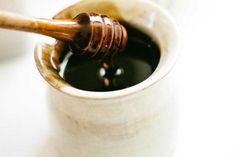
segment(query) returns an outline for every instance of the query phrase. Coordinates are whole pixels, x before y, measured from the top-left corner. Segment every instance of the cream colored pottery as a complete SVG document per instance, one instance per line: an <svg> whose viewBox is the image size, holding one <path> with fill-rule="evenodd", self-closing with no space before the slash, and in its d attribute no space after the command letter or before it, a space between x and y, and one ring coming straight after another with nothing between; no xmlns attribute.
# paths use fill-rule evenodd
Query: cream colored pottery
<svg viewBox="0 0 236 157"><path fill-rule="evenodd" d="M36 64L42 76L48 83L48 88L47 97L50 110L51 124L55 141L55 149L60 157L170 157L175 147L176 130L177 106L174 75L171 72L178 55L178 35L175 24L167 13L157 5L149 1L125 0L115 0L111 1L107 0L86 0L73 5L59 13L55 18L72 18L81 12L94 12L103 13L127 22L149 34L159 45L161 50L161 60L155 72L145 81L135 86L123 90L108 92L90 92L81 90L74 88L65 82L58 74L59 67L57 53L62 44L60 42L55 45L39 44L35 49L35 56Z"/></svg>

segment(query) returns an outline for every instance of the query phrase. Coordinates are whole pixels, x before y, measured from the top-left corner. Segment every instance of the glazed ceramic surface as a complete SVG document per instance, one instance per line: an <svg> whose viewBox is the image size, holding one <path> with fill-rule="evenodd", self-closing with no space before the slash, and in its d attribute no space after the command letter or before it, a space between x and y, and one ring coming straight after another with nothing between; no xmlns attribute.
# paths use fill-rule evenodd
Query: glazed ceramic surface
<svg viewBox="0 0 236 157"><path fill-rule="evenodd" d="M171 72L178 55L178 35L175 24L166 12L158 6L149 1L101 0L94 1L90 0L86 0L78 3L60 12L55 18L72 18L82 12L94 12L106 14L110 16L127 22L150 35L159 45L161 50L161 59L159 65L153 74L145 81L135 86L122 90L110 92L91 92L75 89L64 81L58 74L60 66L58 62L59 49L63 44L59 42L55 45L40 44L35 49L35 56L36 64L42 76L49 83L47 97L50 110L51 124L55 141L54 146L59 156L64 157L165 157L169 157L175 148L176 120L177 105L174 76Z"/></svg>

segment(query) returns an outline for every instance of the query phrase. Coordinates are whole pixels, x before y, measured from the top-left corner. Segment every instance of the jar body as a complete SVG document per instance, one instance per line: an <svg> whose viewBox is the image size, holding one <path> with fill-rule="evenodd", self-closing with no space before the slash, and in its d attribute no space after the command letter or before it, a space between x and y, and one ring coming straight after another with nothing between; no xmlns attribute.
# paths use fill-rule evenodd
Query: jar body
<svg viewBox="0 0 236 157"><path fill-rule="evenodd" d="M66 157L75 157L79 156L98 157L108 156L113 157L170 157L174 151L176 144L177 107L177 101L175 95L176 90L171 75L168 76L158 84L143 92L141 92L131 96L115 99L103 100L89 100L72 97L59 92L53 88L49 87L48 97L50 108L50 119L53 127L54 145L59 156Z"/></svg>
<svg viewBox="0 0 236 157"><path fill-rule="evenodd" d="M72 18L82 12L92 12L101 13L126 22L149 35L159 45L161 53L161 58L158 67L150 77L141 83L129 88L117 91L107 92L89 92L76 89L65 83L54 70L52 65L44 64L45 60L50 60L49 57L55 47L51 46L41 45L37 46L35 53L36 63L38 68L42 75L49 84L47 97L50 110L51 123L55 149L58 155L64 157L76 157L80 156L85 157L170 157L175 147L177 112L177 106L175 76L171 71L178 55L178 35L175 24L166 12L155 4L150 1L130 0L99 0L95 1L91 0L84 0L64 10L54 17L63 19L68 18Z"/></svg>

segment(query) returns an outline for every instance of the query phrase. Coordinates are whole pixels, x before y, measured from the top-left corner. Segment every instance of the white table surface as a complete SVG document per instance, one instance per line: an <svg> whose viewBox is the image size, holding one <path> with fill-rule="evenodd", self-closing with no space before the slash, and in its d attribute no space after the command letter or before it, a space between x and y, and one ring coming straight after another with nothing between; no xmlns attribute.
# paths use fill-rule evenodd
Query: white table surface
<svg viewBox="0 0 236 157"><path fill-rule="evenodd" d="M178 146L175 157L236 157L236 16L235 2L229 0L221 1L201 0L192 4L188 3L189 7L182 16L175 15L177 21L180 27L182 44L181 49L181 55L175 69L180 88L180 118L178 142ZM44 41L42 37L33 35L31 41L29 52L22 56L6 60L0 60L0 157L44 157L48 155L41 155L41 150L46 147L48 135L50 131L47 116L47 109L45 101L45 82L41 77L34 64L33 53L33 45L38 41ZM171 12L176 14L176 11Z"/></svg>

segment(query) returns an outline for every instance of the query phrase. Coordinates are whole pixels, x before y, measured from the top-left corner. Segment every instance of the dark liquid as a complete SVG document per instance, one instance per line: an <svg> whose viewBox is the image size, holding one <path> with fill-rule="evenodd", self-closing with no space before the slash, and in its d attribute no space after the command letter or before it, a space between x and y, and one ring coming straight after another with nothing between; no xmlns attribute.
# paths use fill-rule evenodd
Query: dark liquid
<svg viewBox="0 0 236 157"><path fill-rule="evenodd" d="M123 23L128 33L128 42L125 50L121 53L108 60L107 59L102 61L101 60L91 59L91 57L84 56L80 55L71 54L68 58L63 61L67 63L64 69L62 68L60 73L64 80L73 86L77 88L82 90L93 91L111 91L118 90L130 87L135 85L143 81L149 77L153 73L157 66L159 62L160 56L160 52L159 48L157 44L153 42L151 38L142 32L128 25Z"/></svg>

